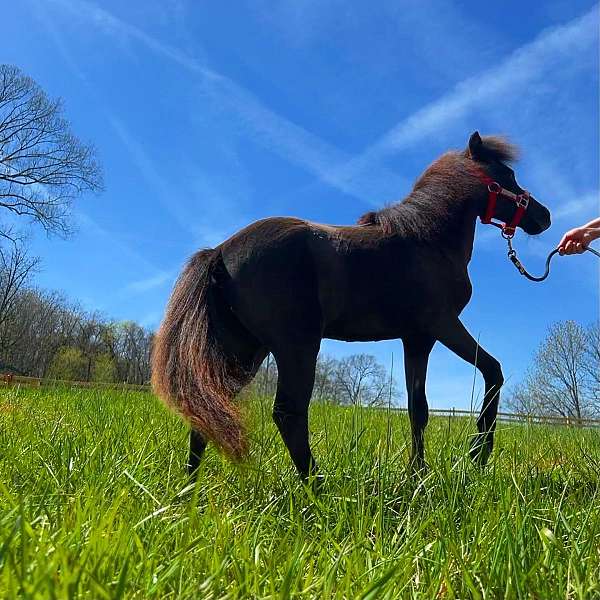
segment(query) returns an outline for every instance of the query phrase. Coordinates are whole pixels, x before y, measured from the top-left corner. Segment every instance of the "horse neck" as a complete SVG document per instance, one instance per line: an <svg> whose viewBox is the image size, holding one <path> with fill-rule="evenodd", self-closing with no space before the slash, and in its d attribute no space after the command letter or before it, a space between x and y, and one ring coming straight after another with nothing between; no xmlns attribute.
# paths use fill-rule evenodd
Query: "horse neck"
<svg viewBox="0 0 600 600"><path fill-rule="evenodd" d="M474 241L476 221L478 215L476 199L469 194L464 194L464 190L455 193L451 190L436 187L432 189L422 189L412 192L405 201L398 205L399 210L410 210L413 214L414 223L413 228L422 239L434 245L446 254L467 265L471 259Z"/></svg>
<svg viewBox="0 0 600 600"><path fill-rule="evenodd" d="M461 209L449 213L449 217L447 223L448 234L440 237L440 244L445 244L447 251L456 255L457 259L464 261L465 267L470 261L472 256L475 233L477 214L475 210L469 210L469 204L466 202L462 202Z"/></svg>

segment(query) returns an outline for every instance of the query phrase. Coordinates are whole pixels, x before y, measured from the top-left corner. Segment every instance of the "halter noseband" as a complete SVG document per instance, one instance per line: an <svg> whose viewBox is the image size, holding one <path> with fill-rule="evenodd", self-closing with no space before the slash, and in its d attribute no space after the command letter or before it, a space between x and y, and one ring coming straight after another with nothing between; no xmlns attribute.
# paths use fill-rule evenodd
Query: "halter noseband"
<svg viewBox="0 0 600 600"><path fill-rule="evenodd" d="M530 196L529 192L525 190L522 194L516 194L504 188L485 173L480 171L480 179L487 187L489 193L487 207L485 214L481 219L481 223L494 225L502 230L502 235L507 238L512 238L529 205L530 200ZM493 221L498 196L503 196L516 203L516 209L510 223L500 223Z"/></svg>

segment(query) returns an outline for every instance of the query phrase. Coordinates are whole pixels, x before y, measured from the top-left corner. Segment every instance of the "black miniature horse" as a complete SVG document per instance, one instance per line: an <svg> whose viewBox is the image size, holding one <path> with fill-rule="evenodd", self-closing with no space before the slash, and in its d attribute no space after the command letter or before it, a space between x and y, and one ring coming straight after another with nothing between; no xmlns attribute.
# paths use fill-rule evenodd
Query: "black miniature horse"
<svg viewBox="0 0 600 600"><path fill-rule="evenodd" d="M437 340L481 372L485 381L485 396L471 455L484 464L492 449L502 372L499 362L480 347L458 318L473 293L467 270L471 258L477 217L493 216L509 223L517 209L514 198L527 198L528 204L518 226L530 234L539 234L550 226L550 212L518 186L512 169L506 164L516 159L516 149L500 137L480 137L477 132L471 136L467 150L446 152L425 171L404 201L363 216L356 226L331 226L290 217L267 218L251 224L214 249L201 250L191 258L177 282L153 347L153 385L157 393L191 423L189 469L196 470L208 440L233 458L241 458L248 449L234 397L253 377L268 352L273 352L279 371L273 418L302 478L317 471L309 444L308 411L314 381L316 360L322 338L352 341L370 341L399 338L403 341L408 404L412 433L412 461L418 468L424 461L423 436L428 417L425 383L429 353ZM488 196L492 189L503 189L488 214Z"/></svg>

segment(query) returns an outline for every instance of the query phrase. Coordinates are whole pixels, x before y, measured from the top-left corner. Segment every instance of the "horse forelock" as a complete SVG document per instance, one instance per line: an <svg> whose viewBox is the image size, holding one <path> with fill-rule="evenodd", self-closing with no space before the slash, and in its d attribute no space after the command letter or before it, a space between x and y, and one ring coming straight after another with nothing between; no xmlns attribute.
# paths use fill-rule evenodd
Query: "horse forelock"
<svg viewBox="0 0 600 600"><path fill-rule="evenodd" d="M481 150L484 157L489 160L497 160L501 162L509 162L509 163L518 161L520 156L520 151L519 147L513 144L506 138L502 136L481 136L482 146Z"/></svg>

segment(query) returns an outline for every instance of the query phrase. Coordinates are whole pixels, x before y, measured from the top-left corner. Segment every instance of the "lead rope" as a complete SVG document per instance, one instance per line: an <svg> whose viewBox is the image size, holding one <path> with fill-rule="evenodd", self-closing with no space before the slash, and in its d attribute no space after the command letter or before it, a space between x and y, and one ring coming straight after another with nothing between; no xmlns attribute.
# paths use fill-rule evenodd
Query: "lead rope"
<svg viewBox="0 0 600 600"><path fill-rule="evenodd" d="M534 276L527 272L527 271L518 258L516 252L512 246L512 236L503 235L507 241L509 250L508 251L508 257L521 274L531 281L536 282L544 281L548 277L550 270L550 265L552 258L560 251L557 249L553 250L547 257L545 267L545 273L539 277ZM588 246L584 246L584 251L589 251L600 259L600 252Z"/></svg>

